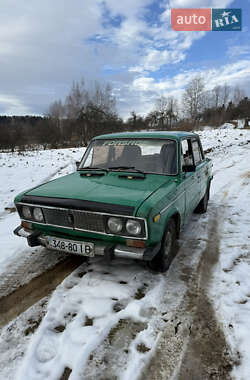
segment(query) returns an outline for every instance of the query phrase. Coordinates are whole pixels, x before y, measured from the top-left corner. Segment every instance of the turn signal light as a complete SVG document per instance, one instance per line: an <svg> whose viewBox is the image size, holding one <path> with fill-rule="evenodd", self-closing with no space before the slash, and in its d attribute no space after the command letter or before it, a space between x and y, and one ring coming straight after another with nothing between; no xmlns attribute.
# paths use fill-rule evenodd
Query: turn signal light
<svg viewBox="0 0 250 380"><path fill-rule="evenodd" d="M145 241L135 240L126 240L126 245L130 247L141 248L145 248L146 246Z"/></svg>
<svg viewBox="0 0 250 380"><path fill-rule="evenodd" d="M24 221L23 222L22 220L21 225L24 229L31 230L32 228L32 223Z"/></svg>
<svg viewBox="0 0 250 380"><path fill-rule="evenodd" d="M156 224L160 219L161 215L159 214L157 214L153 219L153 220Z"/></svg>

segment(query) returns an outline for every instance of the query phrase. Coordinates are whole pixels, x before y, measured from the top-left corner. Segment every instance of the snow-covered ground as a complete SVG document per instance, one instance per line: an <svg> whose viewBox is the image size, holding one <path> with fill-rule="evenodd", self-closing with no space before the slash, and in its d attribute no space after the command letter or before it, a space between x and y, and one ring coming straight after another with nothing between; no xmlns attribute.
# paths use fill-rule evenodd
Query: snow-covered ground
<svg viewBox="0 0 250 380"><path fill-rule="evenodd" d="M0 178L1 182L0 191L0 238L1 244L0 267L0 274L4 272L7 266L16 260L25 252L25 256L32 253L31 249L27 248L27 244L24 239L21 239L13 234L13 230L20 224L20 220L16 212L14 212L14 199L17 194L27 189L32 188L50 180L70 173L76 169L75 162L80 160L86 148L80 149L69 149L51 150L33 151L21 153L0 153Z"/></svg>
<svg viewBox="0 0 250 380"><path fill-rule="evenodd" d="M83 264L60 284L52 295L46 308L41 312L46 314L34 334L24 334L27 328L27 321L41 314L39 302L2 329L0 339L0 379L36 380L45 378L49 380L60 379L63 373L71 379L96 379L103 378L136 379L144 368L150 363L156 352L158 343L166 330L181 334L176 342L172 342L171 349L181 346L183 350L187 344L187 332L192 324L192 316L183 312L188 290L187 273L191 273L193 277L206 247L209 234L208 229L215 209L220 214L218 230L215 237L218 241L219 259L214 268L208 291L217 319L222 326L233 357L238 359L238 365L233 368L232 377L238 380L248 380L250 376L250 236L250 131L233 129L218 129L199 132L204 148L214 165L214 179L212 187L210 205L207 215L194 216L182 234L180 244L180 250L167 274L161 275L152 274L140 263L135 263L129 260L116 260L110 264L101 259L93 259L88 263ZM4 251L0 258L0 271L4 272L5 268L16 261L19 254L23 251L27 255L29 251L24 240L12 235L12 230L19 223L16 213L9 214L4 208L13 206L12 202L15 194L22 190L36 185L57 175L62 175L74 170L73 162L81 157L83 150L64 150L27 153L23 156L6 154L0 154L0 176L2 184L0 196L2 211L0 222L0 238L3 243ZM174 357L174 351L169 353L169 363ZM173 362L173 367L179 368L179 363Z"/></svg>
<svg viewBox="0 0 250 380"><path fill-rule="evenodd" d="M1 180L0 195L0 215L4 214L4 209L13 207L13 200L16 195L22 191L36 186L49 180L68 173L75 169L75 161L80 160L86 148L76 149L71 148L69 149L30 151L19 153L0 153L0 176Z"/></svg>

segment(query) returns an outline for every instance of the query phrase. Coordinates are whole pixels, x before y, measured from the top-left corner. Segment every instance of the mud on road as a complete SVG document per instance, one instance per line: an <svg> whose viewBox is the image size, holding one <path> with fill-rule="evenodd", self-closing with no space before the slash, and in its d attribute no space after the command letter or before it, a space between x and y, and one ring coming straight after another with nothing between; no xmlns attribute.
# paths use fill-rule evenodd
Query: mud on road
<svg viewBox="0 0 250 380"><path fill-rule="evenodd" d="M25 257L13 267L10 267L5 277L1 279L0 286L0 369L0 378L4 378L10 380L14 379L16 375L16 369L21 365L25 351L28 347L30 341L46 314L47 305L51 295L58 285L78 267L86 260L77 256L67 256L43 249L36 249L35 254Z"/></svg>
<svg viewBox="0 0 250 380"><path fill-rule="evenodd" d="M73 287L82 283L85 290L88 283L92 284L91 290L96 297L100 286L108 281L112 281L114 290L122 284L126 289L129 276L133 278L137 278L134 293L128 298L111 298L113 305L113 313L108 320L104 318L102 329L107 331L100 340L97 345L93 347L82 369L83 378L90 380L95 379L118 379L122 371L128 367L133 359L132 353L134 349L141 354L141 379L155 380L168 379L202 380L211 379L230 379L230 374L234 361L228 347L221 327L214 314L213 308L207 294L213 267L217 262L219 255L220 231L221 221L219 217L223 212L211 203L207 216L196 217L187 229L192 229L185 236L170 270L166 275L156 275L144 269L142 262L133 267L134 275L131 267L126 262L126 268L116 263L110 267L107 263L89 263L88 268L83 271L80 260L76 257L65 258L55 266L17 289L12 293L0 299L2 312L0 319L0 327L16 317L38 301L49 294L66 278L65 289L71 289L71 281ZM159 280L163 281L163 296L160 307L157 303L152 307L147 306L147 296L158 287ZM126 310L135 300L139 308L142 321L133 320L126 314ZM146 330L154 330L154 342L158 341L156 347L145 344L140 338ZM55 324L55 333L57 337L62 336L67 330L70 321L65 320L61 325ZM41 321L34 320L30 326L25 326L24 332L33 333ZM96 320L89 315L85 317L85 327L94 326ZM70 376L72 369L66 366L61 373L62 378L66 380ZM65 300L65 316L68 305ZM176 305L172 302L175 296L177 300ZM73 274L69 276L78 266L79 268ZM79 318L76 313L73 318ZM206 237L200 240L199 236Z"/></svg>
<svg viewBox="0 0 250 380"><path fill-rule="evenodd" d="M76 256L72 256L55 265L53 268L48 270L36 277L26 284L19 287L9 294L0 298L1 311L0 314L0 328L8 323L43 298L47 296L71 273L80 265L83 263L84 259Z"/></svg>
<svg viewBox="0 0 250 380"><path fill-rule="evenodd" d="M218 262L220 251L220 228L222 225L222 210L210 205L208 225L208 233L206 246L201 255L199 263L195 271L184 268L182 279L186 281L187 287L187 291L180 306L176 311L175 320L175 331L172 326L167 326L161 337L155 354L151 360L150 364L144 370L141 379L153 380L168 379L202 380L215 379L231 379L230 373L234 364L237 364L237 358L233 358L233 355L227 343L221 326L215 315L212 304L208 297L208 290L211 280L213 266ZM192 244L189 249L190 253L195 248ZM189 248L185 247L186 255ZM183 254L181 249L179 255Z"/></svg>

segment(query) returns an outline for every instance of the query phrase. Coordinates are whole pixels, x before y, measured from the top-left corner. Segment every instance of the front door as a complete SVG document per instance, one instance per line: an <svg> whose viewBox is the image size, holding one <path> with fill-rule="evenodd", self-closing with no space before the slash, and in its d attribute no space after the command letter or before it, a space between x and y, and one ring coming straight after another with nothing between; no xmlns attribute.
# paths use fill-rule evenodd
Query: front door
<svg viewBox="0 0 250 380"><path fill-rule="evenodd" d="M189 215L193 212L199 202L200 198L201 191L200 184L200 171L195 168L194 156L193 152L192 139L183 139L181 145L181 164L182 168L185 166L193 167L195 170L188 172L182 172L182 179L184 183L185 197L185 221Z"/></svg>

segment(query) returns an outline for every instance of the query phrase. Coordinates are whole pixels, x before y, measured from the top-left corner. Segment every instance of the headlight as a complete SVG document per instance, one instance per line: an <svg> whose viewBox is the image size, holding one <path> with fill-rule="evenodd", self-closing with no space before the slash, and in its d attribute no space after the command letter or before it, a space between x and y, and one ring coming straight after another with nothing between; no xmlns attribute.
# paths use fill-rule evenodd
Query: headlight
<svg viewBox="0 0 250 380"><path fill-rule="evenodd" d="M25 219L32 219L32 215L31 210L28 206L23 206L22 209L22 214Z"/></svg>
<svg viewBox="0 0 250 380"><path fill-rule="evenodd" d="M108 223L108 227L110 231L110 232L114 233L118 233L121 232L123 225L122 220L119 218L114 217L110 217L108 220L107 225Z"/></svg>
<svg viewBox="0 0 250 380"><path fill-rule="evenodd" d="M136 220L131 220L133 219L129 220L128 220L126 224L126 229L129 234L132 235L136 236L140 234L142 229L141 226L140 222Z"/></svg>
<svg viewBox="0 0 250 380"><path fill-rule="evenodd" d="M39 222L43 222L44 220L43 214L41 208L34 208L33 213L33 214L35 221Z"/></svg>

